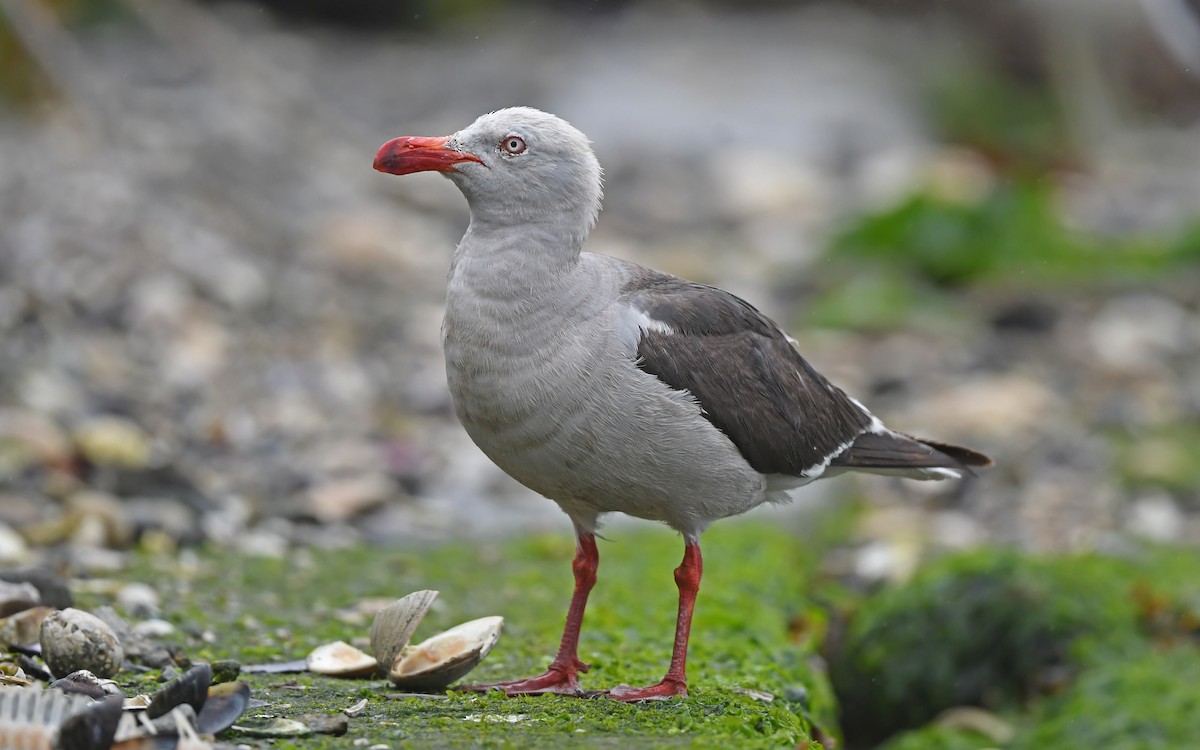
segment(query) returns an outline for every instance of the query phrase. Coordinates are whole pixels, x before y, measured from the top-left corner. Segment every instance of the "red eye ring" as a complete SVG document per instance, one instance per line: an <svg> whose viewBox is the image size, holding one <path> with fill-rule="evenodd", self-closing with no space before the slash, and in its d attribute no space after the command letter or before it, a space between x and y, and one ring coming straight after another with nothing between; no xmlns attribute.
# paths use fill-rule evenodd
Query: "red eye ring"
<svg viewBox="0 0 1200 750"><path fill-rule="evenodd" d="M522 137L515 135L507 135L500 143L501 150L511 155L518 155L526 151L527 145Z"/></svg>

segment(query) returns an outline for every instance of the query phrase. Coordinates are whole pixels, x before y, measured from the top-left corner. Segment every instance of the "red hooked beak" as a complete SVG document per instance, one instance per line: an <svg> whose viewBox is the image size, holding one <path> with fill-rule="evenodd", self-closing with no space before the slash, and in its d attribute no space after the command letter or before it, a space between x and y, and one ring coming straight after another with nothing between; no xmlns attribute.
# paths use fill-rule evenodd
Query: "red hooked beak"
<svg viewBox="0 0 1200 750"><path fill-rule="evenodd" d="M450 172L456 170L454 165L465 162L483 163L481 159L473 154L457 151L447 147L448 137L398 137L384 144L375 155L374 169L382 172L400 175L426 171Z"/></svg>

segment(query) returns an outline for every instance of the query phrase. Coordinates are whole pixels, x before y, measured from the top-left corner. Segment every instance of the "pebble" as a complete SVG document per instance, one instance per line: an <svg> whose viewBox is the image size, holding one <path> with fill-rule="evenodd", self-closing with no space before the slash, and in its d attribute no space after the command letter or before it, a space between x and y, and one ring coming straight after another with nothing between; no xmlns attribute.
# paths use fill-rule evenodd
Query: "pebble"
<svg viewBox="0 0 1200 750"><path fill-rule="evenodd" d="M4 570L0 570L0 580L15 583L29 583L37 589L39 599L41 603L51 607L62 609L73 606L74 602L67 583L63 578L50 569L41 567L26 567Z"/></svg>
<svg viewBox="0 0 1200 750"><path fill-rule="evenodd" d="M307 509L319 521L327 523L346 520L378 507L398 495L398 489L394 481L385 475L378 473L374 473L350 478L330 480L312 488L307 495Z"/></svg>
<svg viewBox="0 0 1200 750"><path fill-rule="evenodd" d="M7 533L16 534L15 528L26 529L42 521L46 516L56 511L56 502L29 489L24 489L18 492L9 492L0 490L0 529L8 529ZM0 566L12 564L4 561L4 556L13 552L6 551L4 542L0 540Z"/></svg>
<svg viewBox="0 0 1200 750"><path fill-rule="evenodd" d="M61 466L68 462L71 454L71 445L67 436L53 420L36 412L22 409L0 408L0 476L8 475L13 476L34 466L47 464Z"/></svg>
<svg viewBox="0 0 1200 750"><path fill-rule="evenodd" d="M25 563L29 561L31 557L29 547L24 538L7 524L0 522L0 566L4 566ZM0 494L0 502L4 499Z"/></svg>
<svg viewBox="0 0 1200 750"><path fill-rule="evenodd" d="M229 659L221 659L212 661L213 681L214 684L221 684L235 681L238 677L241 671L241 664L235 660Z"/></svg>
<svg viewBox="0 0 1200 750"><path fill-rule="evenodd" d="M302 723L315 733L337 736L345 735L349 727L349 717L343 712L328 714L303 714L297 717L298 721Z"/></svg>
<svg viewBox="0 0 1200 750"><path fill-rule="evenodd" d="M101 548L124 548L129 546L134 538L134 529L129 521L126 508L119 498L107 492L89 489L73 493L66 501L66 512L72 526L70 541L79 546Z"/></svg>
<svg viewBox="0 0 1200 750"><path fill-rule="evenodd" d="M124 651L112 628L93 614L74 608L69 608L51 613L42 623L40 637L42 653L47 665L54 674L65 675L81 670L88 670L103 679L110 678L118 672L124 659Z"/></svg>
<svg viewBox="0 0 1200 750"><path fill-rule="evenodd" d="M0 646L29 646L39 642L42 623L55 610L49 607L40 606L27 609L0 619Z"/></svg>
<svg viewBox="0 0 1200 750"><path fill-rule="evenodd" d="M160 596L153 588L146 584L140 583L128 583L117 592L116 598L117 604L127 615L137 618L157 617L161 609Z"/></svg>
<svg viewBox="0 0 1200 750"><path fill-rule="evenodd" d="M126 418L108 415L89 418L76 425L72 432L72 438L81 455L95 465L131 469L142 469L148 465L151 453L149 437L139 425Z"/></svg>
<svg viewBox="0 0 1200 750"><path fill-rule="evenodd" d="M1166 298L1148 294L1135 294L1116 298L1106 303L1096 315L1088 330L1090 341L1100 363L1120 372L1142 372L1165 364L1165 358L1188 344L1189 324L1195 325L1186 309Z"/></svg>
<svg viewBox="0 0 1200 750"><path fill-rule="evenodd" d="M0 581L0 617L5 617L34 607L40 603L40 597L38 590L31 583L13 583L5 581Z"/></svg>
<svg viewBox="0 0 1200 750"><path fill-rule="evenodd" d="M171 623L161 619L153 618L138 622L132 625L132 632L138 637L150 639L159 639L170 635L176 632L175 626Z"/></svg>
<svg viewBox="0 0 1200 750"><path fill-rule="evenodd" d="M1155 542L1166 543L1179 541L1185 527L1185 517L1178 504L1171 496L1165 493L1156 493L1137 497L1129 507L1126 526L1133 535Z"/></svg>
<svg viewBox="0 0 1200 750"><path fill-rule="evenodd" d="M1055 415L1063 414L1063 398L1044 382L1026 375L1010 373L975 377L940 391L933 396L915 401L902 419L910 423L936 424L941 429L964 435L983 435L1007 438L1018 437L1043 424Z"/></svg>
<svg viewBox="0 0 1200 750"><path fill-rule="evenodd" d="M306 723L293 719L278 718L273 720L261 723L245 723L232 725L234 730L246 736L260 738L295 737L306 736L314 732Z"/></svg>

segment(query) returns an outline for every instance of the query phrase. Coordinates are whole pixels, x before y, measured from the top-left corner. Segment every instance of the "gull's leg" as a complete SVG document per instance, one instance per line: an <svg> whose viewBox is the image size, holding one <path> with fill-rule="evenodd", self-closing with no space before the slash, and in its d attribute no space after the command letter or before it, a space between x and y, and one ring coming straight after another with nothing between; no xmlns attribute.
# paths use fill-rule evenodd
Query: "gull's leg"
<svg viewBox="0 0 1200 750"><path fill-rule="evenodd" d="M576 553L572 564L575 580L575 586L558 652L545 673L534 677L497 683L457 686L455 690L482 692L493 689L502 690L510 696L550 693L569 695L583 695L577 679L578 673L587 673L589 666L578 658L577 649L584 614L589 594L595 583L598 564L598 552L594 535L588 532L578 532Z"/></svg>
<svg viewBox="0 0 1200 750"><path fill-rule="evenodd" d="M612 699L627 702L668 699L677 696L686 697L686 659L692 616L702 574L702 558L698 541L690 541L686 543L683 561L674 573L679 592L679 603L674 644L670 666L664 678L657 684L642 688L635 688L623 685L599 694Z"/></svg>

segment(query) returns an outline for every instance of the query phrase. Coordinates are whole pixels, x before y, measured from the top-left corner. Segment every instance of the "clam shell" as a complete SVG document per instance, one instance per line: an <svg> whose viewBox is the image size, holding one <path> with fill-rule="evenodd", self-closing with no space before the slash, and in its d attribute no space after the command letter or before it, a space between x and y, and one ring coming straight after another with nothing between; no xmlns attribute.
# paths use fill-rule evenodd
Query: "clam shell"
<svg viewBox="0 0 1200 750"><path fill-rule="evenodd" d="M370 644L372 653L380 665L391 665L402 650L406 647L414 632L438 595L436 590L422 590L410 594L394 602L378 612L375 617L370 632Z"/></svg>
<svg viewBox="0 0 1200 750"><path fill-rule="evenodd" d="M197 663L181 675L169 681L153 694L146 710L146 717L153 720L166 714L178 706L187 704L197 713L202 709L207 698L212 676L211 666L206 663Z"/></svg>
<svg viewBox="0 0 1200 750"><path fill-rule="evenodd" d="M319 674L344 677L367 677L378 671L378 663L374 657L343 641L337 641L316 647L305 660L309 671Z"/></svg>
<svg viewBox="0 0 1200 750"><path fill-rule="evenodd" d="M484 658L498 640L503 626L503 616L489 616L466 622L431 637L417 645L404 648L392 663L388 676L395 686L411 690L436 690L444 688L467 674Z"/></svg>
<svg viewBox="0 0 1200 750"><path fill-rule="evenodd" d="M59 750L93 750L110 747L123 714L123 697L119 695L112 695L102 700L91 703L85 709L66 720L59 731L55 747Z"/></svg>
<svg viewBox="0 0 1200 750"><path fill-rule="evenodd" d="M197 731L207 735L217 735L231 727L244 714L250 699L250 689L248 684L239 681L218 684L210 687L207 699L195 722Z"/></svg>

